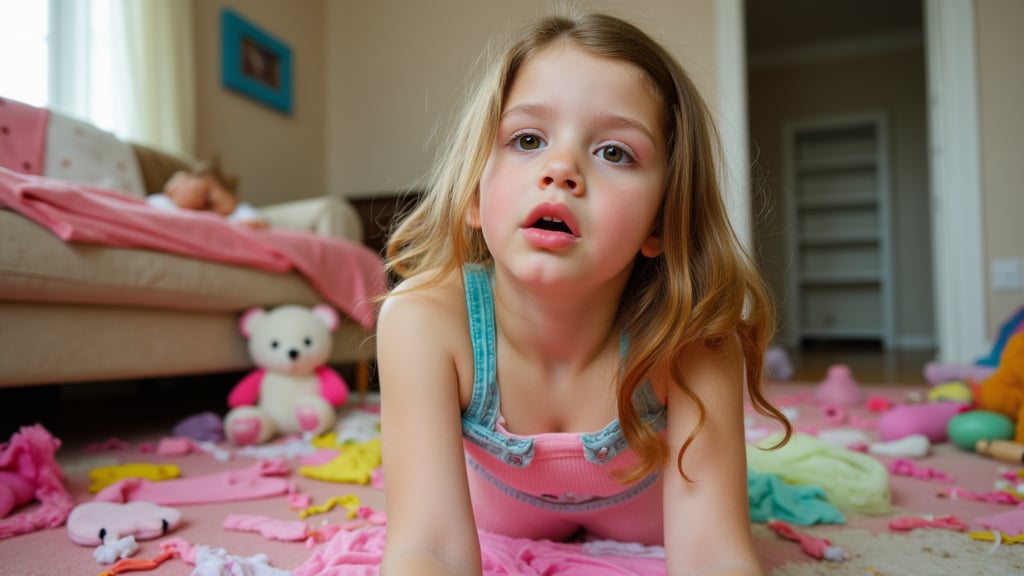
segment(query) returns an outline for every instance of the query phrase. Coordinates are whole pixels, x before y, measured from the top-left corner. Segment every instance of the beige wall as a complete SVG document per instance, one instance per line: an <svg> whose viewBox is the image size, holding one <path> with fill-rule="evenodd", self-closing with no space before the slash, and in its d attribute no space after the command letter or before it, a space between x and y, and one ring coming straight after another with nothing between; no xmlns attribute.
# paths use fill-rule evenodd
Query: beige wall
<svg viewBox="0 0 1024 576"><path fill-rule="evenodd" d="M452 113L474 59L495 33L507 25L514 27L549 8L549 1L483 2L472 0L345 2L341 0L304 0L300 3L271 0L194 0L196 21L198 154L220 153L228 168L241 174L243 195L257 204L329 193L355 197L413 188L430 167L436 151L431 136L443 116ZM986 257L1024 257L1024 228L1020 225L1024 196L1019 190L1024 166L1018 155L1020 134L1024 133L1024 77L1020 64L1024 43L1016 32L1024 28L1024 3L1019 0L977 0L977 18ZM228 5L293 48L295 112L286 117L223 88L220 81L219 12ZM633 3L604 1L579 2L627 16L662 39L692 73L712 107L716 107L714 0L641 0ZM988 292L989 334L1024 300L1024 293ZM901 276L912 278L931 277L930 265L904 244L896 258ZM928 330L930 319L904 309L898 325L905 334ZM928 238L927 227L909 216L904 205L901 226L923 241ZM921 183L896 171L893 190L920 189ZM772 145L759 126L750 126L765 156ZM918 76L895 76L891 82L918 82ZM778 262L779 250L769 245L765 256ZM884 91L889 81L885 81L866 87ZM856 92L838 95L848 102ZM767 177L780 183L780 172ZM897 301L907 303L905 292Z"/></svg>
<svg viewBox="0 0 1024 576"><path fill-rule="evenodd" d="M1024 134L1024 37L1019 33L1024 27L1024 2L1017 0L978 0L976 4L976 18L978 49L979 99L981 126L981 176L983 193L984 243L987 258L986 275L992 258L1008 257L1024 259L1024 156L1021 151ZM991 290L991 279L987 278L989 335L995 337L1001 324L1024 303L1024 291L998 292Z"/></svg>
<svg viewBox="0 0 1024 576"><path fill-rule="evenodd" d="M197 153L202 159L218 153L226 169L240 175L240 191L243 198L257 205L321 195L326 192L325 146L326 136L324 121L327 90L324 78L326 51L325 0L304 0L300 3L271 0L196 0L194 4L196 53L197 127ZM225 88L221 83L220 48L220 13L224 6L231 7L244 18L290 47L293 61L293 110L291 115L285 115Z"/></svg>
<svg viewBox="0 0 1024 576"><path fill-rule="evenodd" d="M370 2L327 2L327 181L332 192L353 197L410 189L420 183L434 161L438 139L430 139L440 123L439 138L448 125L441 122L455 111L468 74L491 37L503 30L514 30L533 17L547 12L552 3L538 0L511 2L481 2L477 0L439 0L432 2L411 2L403 0L382 0ZM628 18L665 42L704 89L709 100L714 102L714 37L713 0L645 0L637 2L577 2L582 6L597 7Z"/></svg>
<svg viewBox="0 0 1024 576"><path fill-rule="evenodd" d="M930 226L925 103L925 64L923 47L885 55L811 64L779 65L752 69L749 78L749 103L751 138L757 163L754 170L753 203L757 244L764 269L778 297L784 318L787 299L787 277L791 264L786 245L787 213L783 151L783 126L789 121L883 111L888 119L890 138L891 233L895 279L895 346L919 346L935 340L930 239Z"/></svg>

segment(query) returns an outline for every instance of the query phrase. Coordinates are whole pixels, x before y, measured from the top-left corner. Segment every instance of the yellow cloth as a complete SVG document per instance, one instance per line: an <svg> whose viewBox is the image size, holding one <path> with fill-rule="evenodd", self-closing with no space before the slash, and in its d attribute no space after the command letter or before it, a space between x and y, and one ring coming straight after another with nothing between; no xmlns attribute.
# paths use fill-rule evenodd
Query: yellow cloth
<svg viewBox="0 0 1024 576"><path fill-rule="evenodd" d="M345 483L369 484L374 470L381 465L381 447L379 438L365 442L355 442L344 444L339 455L328 463L315 466L303 466L299 468L298 473L304 476L318 480Z"/></svg>
<svg viewBox="0 0 1024 576"><path fill-rule="evenodd" d="M841 509L867 514L885 514L893 511L888 471L882 463L870 456L831 445L806 434L794 434L786 445L776 450L764 450L781 440L781 432L767 437L755 445L747 444L747 461L750 469L761 474L773 474L792 484L820 487L830 502Z"/></svg>
<svg viewBox="0 0 1024 576"><path fill-rule="evenodd" d="M354 495L331 497L328 501L321 505L311 506L299 512L299 516L304 519L312 515L325 513L337 506L343 506L346 510L346 515L347 519L351 520L355 518L361 505L359 498Z"/></svg>
<svg viewBox="0 0 1024 576"><path fill-rule="evenodd" d="M159 481L180 477L180 468L175 465L159 465L147 463L128 463L119 465L93 468L89 472L89 478L92 483L89 488L90 493L95 493L112 484L125 478L140 478Z"/></svg>

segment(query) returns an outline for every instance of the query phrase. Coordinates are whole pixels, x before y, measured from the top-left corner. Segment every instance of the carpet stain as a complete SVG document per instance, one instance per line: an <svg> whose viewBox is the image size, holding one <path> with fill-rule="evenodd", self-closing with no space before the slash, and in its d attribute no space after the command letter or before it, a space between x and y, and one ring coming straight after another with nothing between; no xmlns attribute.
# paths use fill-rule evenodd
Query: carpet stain
<svg viewBox="0 0 1024 576"><path fill-rule="evenodd" d="M993 550L993 543L972 540L964 533L933 529L922 529L907 533L875 533L860 529L818 531L813 528L801 529L817 537L827 537L832 543L845 551L850 559L841 563L822 562L811 559L807 562L788 562L770 571L770 576L1004 576L1024 574L1024 545L1003 545Z"/></svg>

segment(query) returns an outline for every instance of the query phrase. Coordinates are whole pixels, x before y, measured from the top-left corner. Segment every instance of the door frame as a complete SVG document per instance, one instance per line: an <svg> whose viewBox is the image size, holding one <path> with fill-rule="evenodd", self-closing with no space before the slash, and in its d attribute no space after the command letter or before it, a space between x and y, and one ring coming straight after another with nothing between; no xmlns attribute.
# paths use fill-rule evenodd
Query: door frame
<svg viewBox="0 0 1024 576"><path fill-rule="evenodd" d="M980 161L980 131L974 0L922 0L925 16L929 143L929 158L936 334L939 361L950 363L969 363L988 348L987 327ZM723 182L727 209L741 242L753 255L746 72L745 0L714 0L718 81L718 120L724 157Z"/></svg>

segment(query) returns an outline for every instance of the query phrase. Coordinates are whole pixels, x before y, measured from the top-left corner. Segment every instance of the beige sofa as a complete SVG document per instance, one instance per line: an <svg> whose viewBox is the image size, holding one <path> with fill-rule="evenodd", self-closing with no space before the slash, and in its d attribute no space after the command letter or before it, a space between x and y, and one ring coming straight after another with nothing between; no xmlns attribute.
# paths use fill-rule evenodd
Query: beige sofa
<svg viewBox="0 0 1024 576"><path fill-rule="evenodd" d="M0 386L120 380L240 371L252 366L237 324L241 312L252 306L270 307L286 303L310 305L325 301L298 272L283 275L152 251L63 242L44 228L14 212L0 209ZM363 229L359 216L349 202L335 197L321 197L259 208L271 226L301 229L362 241ZM373 333L346 319L335 333L331 364L357 366L355 387L365 391L368 379L367 363L374 357ZM140 146L134 147L148 191L157 191L175 170L185 167L183 160Z"/></svg>

